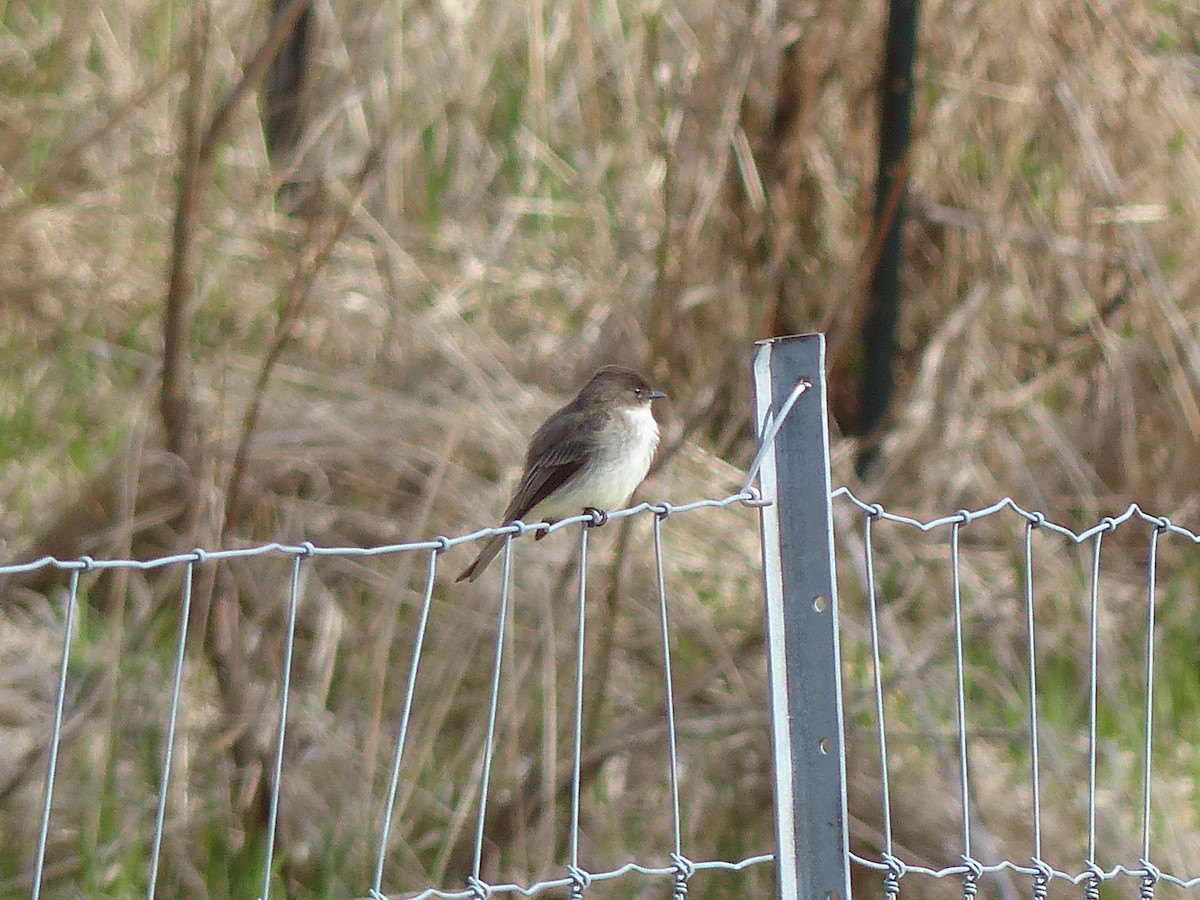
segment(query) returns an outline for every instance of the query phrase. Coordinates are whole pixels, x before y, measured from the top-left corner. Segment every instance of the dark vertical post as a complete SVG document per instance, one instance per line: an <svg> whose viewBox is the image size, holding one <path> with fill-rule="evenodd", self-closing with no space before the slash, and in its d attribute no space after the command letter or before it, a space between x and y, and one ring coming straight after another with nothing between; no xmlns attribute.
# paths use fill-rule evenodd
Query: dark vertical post
<svg viewBox="0 0 1200 900"><path fill-rule="evenodd" d="M316 31L315 4L309 0L304 0L298 14L289 12L291 0L272 0L270 34L281 16L294 15L295 19L278 53L271 62L263 78L263 94L266 102L262 114L267 153L272 164L277 167L295 164L290 158L300 141L312 112L312 76ZM280 185L279 198L285 206L297 200L298 182L290 178Z"/></svg>
<svg viewBox="0 0 1200 900"><path fill-rule="evenodd" d="M878 436L874 433L887 412L893 391L902 250L902 228L905 221L914 69L917 45L918 0L891 0L881 90L880 144L873 229L868 256L872 269L862 331L862 374L860 386L861 415L859 432L866 440L856 460L856 472L865 478L875 457Z"/></svg>
<svg viewBox="0 0 1200 900"><path fill-rule="evenodd" d="M769 504L762 509L762 539L765 588L776 811L778 894L781 900L849 900L845 778L836 584L834 572L826 400L824 335L814 334L759 342L754 363L757 432L762 435L801 377L810 378L814 388L798 399L765 455L760 472L762 496Z"/></svg>

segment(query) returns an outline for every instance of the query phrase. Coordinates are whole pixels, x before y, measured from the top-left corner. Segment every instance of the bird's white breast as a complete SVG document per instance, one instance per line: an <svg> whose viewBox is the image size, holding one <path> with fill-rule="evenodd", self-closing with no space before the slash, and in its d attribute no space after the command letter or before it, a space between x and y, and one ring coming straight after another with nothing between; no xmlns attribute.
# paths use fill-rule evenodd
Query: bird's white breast
<svg viewBox="0 0 1200 900"><path fill-rule="evenodd" d="M543 518L563 518L579 514L588 507L604 510L621 508L646 476L659 441L660 431L648 404L636 408L620 411L617 415L624 419L612 422L613 431L620 437L612 441L609 451L593 464L586 467L570 481L530 512L527 522Z"/></svg>

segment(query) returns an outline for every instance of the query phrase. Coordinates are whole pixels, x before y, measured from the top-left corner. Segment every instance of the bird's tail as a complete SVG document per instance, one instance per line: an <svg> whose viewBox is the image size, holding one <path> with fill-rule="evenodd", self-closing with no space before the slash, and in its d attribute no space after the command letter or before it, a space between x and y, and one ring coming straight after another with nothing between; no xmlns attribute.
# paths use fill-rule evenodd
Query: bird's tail
<svg viewBox="0 0 1200 900"><path fill-rule="evenodd" d="M508 534L500 534L492 537L474 560L456 579L456 583L468 580L473 582L478 578L504 546Z"/></svg>

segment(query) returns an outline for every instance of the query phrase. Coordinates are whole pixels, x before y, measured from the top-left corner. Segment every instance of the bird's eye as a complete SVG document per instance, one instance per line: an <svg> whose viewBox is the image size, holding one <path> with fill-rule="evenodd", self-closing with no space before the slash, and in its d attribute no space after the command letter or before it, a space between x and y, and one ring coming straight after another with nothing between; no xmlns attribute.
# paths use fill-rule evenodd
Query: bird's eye
<svg viewBox="0 0 1200 900"><path fill-rule="evenodd" d="M644 389L639 387L634 389L634 393L639 399L643 397L645 393Z"/></svg>

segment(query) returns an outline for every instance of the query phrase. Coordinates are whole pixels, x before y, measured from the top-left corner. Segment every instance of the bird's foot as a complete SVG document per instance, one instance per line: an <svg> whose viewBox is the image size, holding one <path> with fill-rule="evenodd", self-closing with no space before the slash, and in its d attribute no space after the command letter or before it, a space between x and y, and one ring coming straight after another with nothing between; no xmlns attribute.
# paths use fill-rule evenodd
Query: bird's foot
<svg viewBox="0 0 1200 900"><path fill-rule="evenodd" d="M586 507L583 512L586 515L590 516L592 521L586 524L590 527L600 527L607 523L609 517L607 511L594 508L595 507Z"/></svg>

